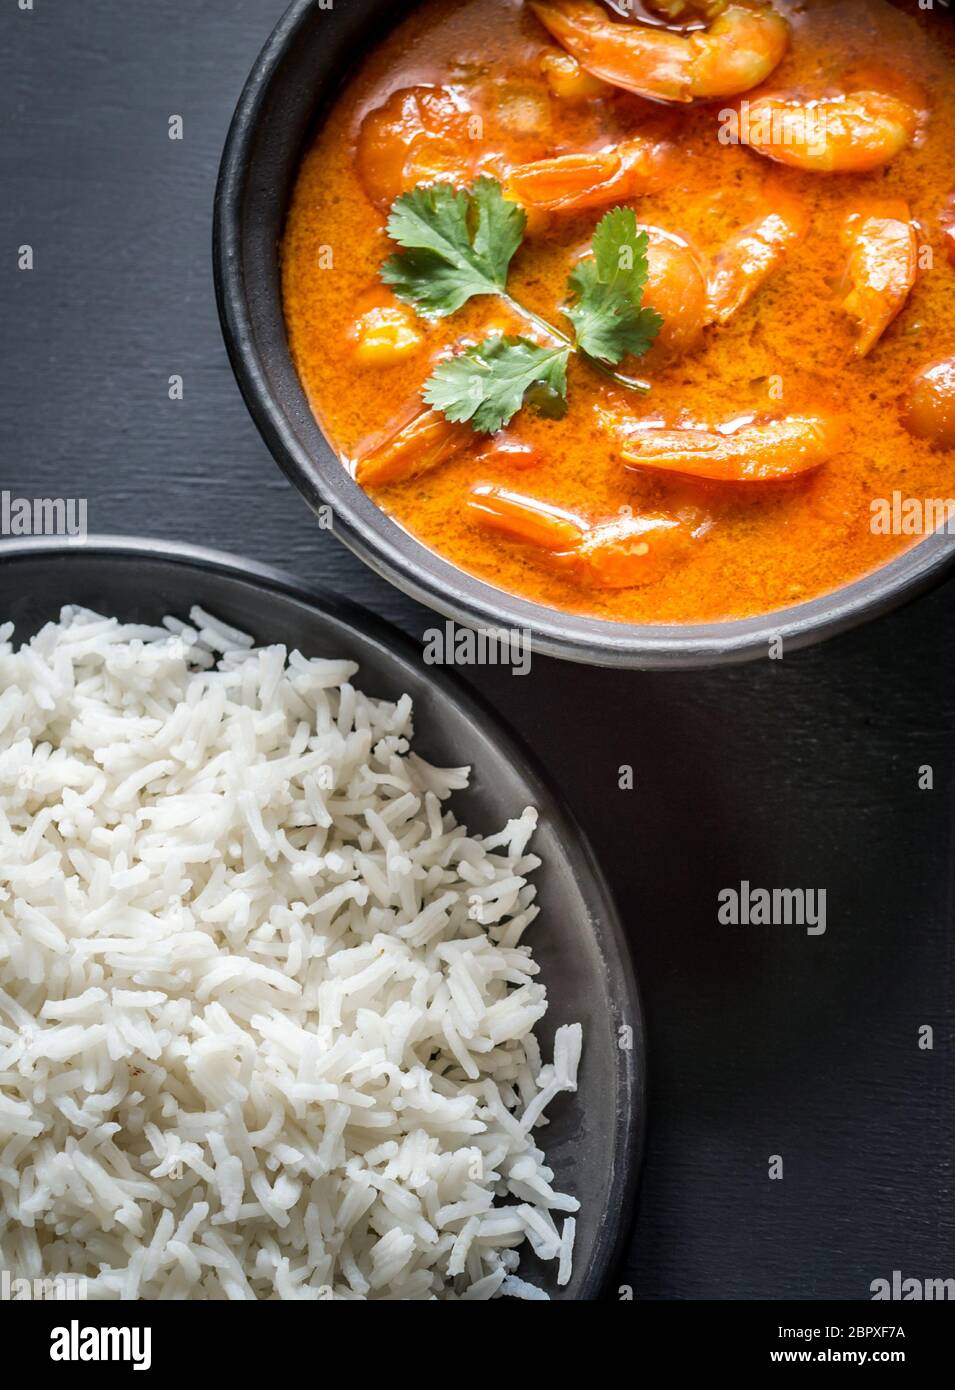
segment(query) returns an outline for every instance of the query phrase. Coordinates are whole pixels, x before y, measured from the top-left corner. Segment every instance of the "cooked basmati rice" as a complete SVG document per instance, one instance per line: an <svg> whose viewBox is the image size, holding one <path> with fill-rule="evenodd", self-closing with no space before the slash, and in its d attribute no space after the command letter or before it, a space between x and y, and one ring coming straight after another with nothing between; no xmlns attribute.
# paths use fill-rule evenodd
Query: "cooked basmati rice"
<svg viewBox="0 0 955 1390"><path fill-rule="evenodd" d="M540 862L526 850L538 818L531 808L489 838L470 835L440 803L467 783L468 768L435 769L411 751L412 700L372 700L351 684L356 664L263 647L200 609L153 629L70 608L17 651L9 623L0 629L0 1263L15 1278L85 1276L90 1299L546 1299L546 1293L515 1274L524 1241L568 1283L578 1201L558 1191L533 1133L556 1094L576 1089L582 1035L578 1024L557 1029L553 1065L542 1065L533 1030L548 1006L524 933L538 912L527 876Z"/></svg>

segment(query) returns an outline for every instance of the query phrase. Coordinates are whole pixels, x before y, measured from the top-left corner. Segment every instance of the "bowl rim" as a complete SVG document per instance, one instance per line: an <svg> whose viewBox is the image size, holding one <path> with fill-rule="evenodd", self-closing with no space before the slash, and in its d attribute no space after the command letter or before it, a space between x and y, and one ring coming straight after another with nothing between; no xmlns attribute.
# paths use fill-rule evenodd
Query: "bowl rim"
<svg viewBox="0 0 955 1390"><path fill-rule="evenodd" d="M613 1148L606 1206L595 1236L589 1271L578 1296L581 1301L599 1298L623 1264L634 1223L637 1194L646 1147L648 1079L646 1018L635 968L617 902L590 841L564 797L535 753L494 706L453 670L443 667L428 667L426 681L467 715L469 722L494 735L494 743L509 762L518 767L566 852L596 939L607 980L607 992L622 1017L632 1020L632 1047L621 1051L614 1084ZM0 576L15 564L40 559L63 562L65 587L70 562L78 554L109 560L149 559L164 565L207 572L291 599L345 625L383 649L402 666L421 667L421 649L406 632L357 603L281 569L214 548L145 537L93 533L81 543L44 536L0 541Z"/></svg>
<svg viewBox="0 0 955 1390"><path fill-rule="evenodd" d="M222 155L216 187L213 224L213 272L217 306L228 354L244 401L275 460L314 510L331 505L334 533L375 572L432 609L469 627L508 629L526 634L534 652L599 666L650 669L698 668L753 660L782 646L794 649L829 638L905 603L939 582L955 561L955 535L940 529L872 571L830 593L759 616L693 624L631 624L568 613L508 593L456 567L393 522L355 482L326 441L306 401L289 350L281 308L264 324L257 323L249 292L250 280L265 267L246 264L246 196L255 154L255 144L284 60L316 12L313 0L292 0L256 59L235 108ZM297 425L311 437L309 449L271 385L259 337L268 334L268 351L296 399Z"/></svg>

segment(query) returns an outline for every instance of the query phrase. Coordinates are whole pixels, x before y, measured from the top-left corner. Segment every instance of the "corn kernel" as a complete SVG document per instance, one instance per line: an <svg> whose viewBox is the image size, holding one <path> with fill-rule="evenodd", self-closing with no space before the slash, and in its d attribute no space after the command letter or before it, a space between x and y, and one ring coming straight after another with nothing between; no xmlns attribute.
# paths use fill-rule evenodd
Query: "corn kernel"
<svg viewBox="0 0 955 1390"><path fill-rule="evenodd" d="M566 53L553 52L545 54L541 60L541 68L554 97L571 102L588 100L600 96L610 90L607 84L585 71L574 57Z"/></svg>
<svg viewBox="0 0 955 1390"><path fill-rule="evenodd" d="M357 320L355 331L355 358L362 365L386 366L404 359L416 351L421 345L422 337L412 325L407 314L401 308L386 306L376 306L365 313Z"/></svg>

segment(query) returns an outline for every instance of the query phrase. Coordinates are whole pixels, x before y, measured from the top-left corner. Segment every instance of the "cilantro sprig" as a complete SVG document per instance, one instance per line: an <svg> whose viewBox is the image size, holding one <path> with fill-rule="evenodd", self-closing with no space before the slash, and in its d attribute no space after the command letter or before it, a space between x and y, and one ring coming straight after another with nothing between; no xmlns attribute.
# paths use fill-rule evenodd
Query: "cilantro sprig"
<svg viewBox="0 0 955 1390"><path fill-rule="evenodd" d="M569 283L574 299L564 312L574 325L578 347L590 356L611 363L619 363L626 354L641 355L647 351L662 326L662 317L651 307L642 307L642 295L647 276L647 233L638 231L633 209L617 207L604 215L591 238L593 257L582 260L570 275Z"/></svg>
<svg viewBox="0 0 955 1390"><path fill-rule="evenodd" d="M547 415L559 415L566 407L568 361L575 353L625 387L646 392L647 383L612 370L626 356L645 353L663 324L659 315L641 302L647 275L647 235L638 231L634 211L619 207L604 215L593 234L592 256L581 261L568 278L568 301L562 311L574 329L572 337L516 301L506 290L510 263L524 236L527 215L520 206L505 199L498 181L483 176L467 191L443 182L419 186L395 200L387 226L388 234L403 250L383 263L381 277L403 301L427 318L452 315L474 296L491 295L501 298L546 340L546 346L528 337L493 335L439 363L423 388L424 401L457 422L469 422L476 431L497 432L527 403Z"/></svg>

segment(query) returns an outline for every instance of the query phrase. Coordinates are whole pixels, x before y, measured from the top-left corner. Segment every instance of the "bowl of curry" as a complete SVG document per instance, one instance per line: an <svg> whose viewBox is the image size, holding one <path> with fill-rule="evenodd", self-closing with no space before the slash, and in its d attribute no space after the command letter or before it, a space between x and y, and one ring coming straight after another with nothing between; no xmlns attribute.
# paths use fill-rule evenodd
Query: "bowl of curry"
<svg viewBox="0 0 955 1390"><path fill-rule="evenodd" d="M244 398L277 460L342 541L403 590L464 623L529 631L538 650L575 660L640 667L713 664L819 640L896 605L940 579L955 553L955 28L944 8L884 0L426 0L397 10L383 0L295 1L262 51L238 104L223 157L216 200L215 277L224 334Z"/></svg>

